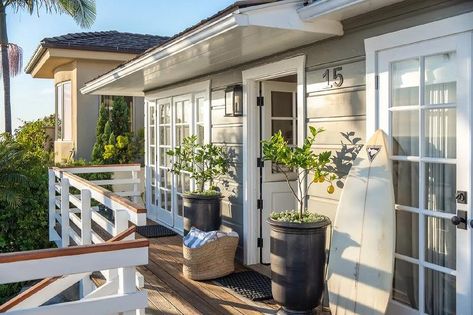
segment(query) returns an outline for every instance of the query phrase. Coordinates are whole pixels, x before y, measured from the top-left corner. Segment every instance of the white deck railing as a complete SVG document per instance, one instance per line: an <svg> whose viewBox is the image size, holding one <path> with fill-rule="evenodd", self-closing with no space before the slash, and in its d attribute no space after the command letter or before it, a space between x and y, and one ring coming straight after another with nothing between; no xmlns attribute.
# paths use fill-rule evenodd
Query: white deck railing
<svg viewBox="0 0 473 315"><path fill-rule="evenodd" d="M146 210L141 204L140 180L139 176L140 164L129 165L109 165L63 168L54 167L49 170L49 237L60 248L40 251L13 253L0 255L0 283L7 283L46 278L7 303L0 305L0 312L10 312L17 314L115 314L120 312L142 314L147 302L145 293L136 293L137 288L142 289L144 285L144 278L135 270L135 266L148 263L147 241L134 241L135 227L130 225L146 225ZM64 303L48 306L40 306L77 282L81 283L80 301ZM86 180L76 174L96 174L98 173L125 174L130 173L129 177L101 180ZM101 271L107 282L96 289L89 276L93 271ZM99 210L105 208L111 210L111 216L106 216ZM115 193L101 186L113 185ZM97 224L102 233L93 228L93 223ZM127 244L141 244L130 249ZM103 230L111 238L107 242ZM20 261L11 257L23 257Z"/></svg>
<svg viewBox="0 0 473 315"><path fill-rule="evenodd" d="M133 240L109 242L104 244L80 246L58 249L51 249L4 254L0 254L0 284L20 282L41 278L45 279L0 307L0 312L5 312L13 314L44 314L53 315L66 314L70 315L77 314L143 314L143 310L147 305L147 295L145 291L139 291L136 286L135 267L148 263L148 240ZM118 269L116 278L97 288L77 301L40 306L51 298L98 269Z"/></svg>
<svg viewBox="0 0 473 315"><path fill-rule="evenodd" d="M138 203L141 198L139 173L140 169L139 163L129 165L109 165L63 168L50 168L49 173L49 230L50 240L56 242L59 247L68 247L71 239L78 245L84 245L92 243L97 244L105 241L96 231L92 230L92 220L113 237L128 228L128 220L136 225L146 225L146 209ZM86 180L75 174L97 174L99 173L131 173L130 177L126 178L103 180ZM102 206L112 210L113 218L107 218L98 211ZM101 186L114 185L114 187L124 187L130 190L112 192ZM70 226L70 221L79 229L80 233Z"/></svg>

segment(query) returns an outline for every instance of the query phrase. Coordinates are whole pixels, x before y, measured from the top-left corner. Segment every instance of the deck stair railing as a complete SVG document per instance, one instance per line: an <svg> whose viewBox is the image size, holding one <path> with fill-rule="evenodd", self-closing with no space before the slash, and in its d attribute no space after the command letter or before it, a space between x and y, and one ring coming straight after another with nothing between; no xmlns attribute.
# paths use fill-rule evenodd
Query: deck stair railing
<svg viewBox="0 0 473 315"><path fill-rule="evenodd" d="M147 247L136 251L142 259L140 263L129 262L125 259L119 260L122 264L113 262L114 258L106 253L116 251L118 256L120 251L131 252L126 245L122 250L120 244L133 244L140 241L135 241L135 226L146 225L146 209L141 205L140 180L139 175L140 167L139 163L129 165L108 165L62 168L53 167L49 171L49 239L55 242L60 249L45 250L51 252L67 253L67 258L58 254L51 259L35 258L35 254L29 256L25 253L0 254L0 283L40 279L47 277L15 298L0 306L0 312L20 312L27 307L31 314L62 314L71 313L53 310L44 312L38 310L46 308L42 304L79 281L81 289L81 299L76 302L98 299L113 299L119 296L144 287L143 277L135 270L134 266L147 263ZM65 265L69 262L78 268L71 268L61 274L53 270L47 274L41 272L42 267L49 271L48 260L53 266L57 261L64 260ZM111 179L99 180L87 180L79 176L81 174L111 173L115 175ZM107 282L96 289L89 276L95 271L100 271ZM2 263L12 255L27 256L31 258L27 263L13 261L7 264ZM12 264L22 271L11 279L3 277ZM61 306L57 306L57 310L66 310L69 305L71 310L84 309L68 302ZM102 312L100 308L90 312L83 311L83 314L112 314L117 312L110 310ZM87 270L80 269L82 265L74 262L75 252L67 250L80 250L76 260L88 266ZM91 255L83 253L82 248L102 249ZM39 271L34 272L28 277L28 271L22 279L23 268L32 268ZM142 304L131 313L141 314L146 303ZM127 305L116 302L124 307L119 312L129 311ZM113 185L114 192L105 188ZM140 251L146 251L146 260ZM133 297L136 305L139 298ZM128 178L122 175L132 173ZM108 209L108 214L104 213L104 209ZM134 280L130 283L132 274Z"/></svg>

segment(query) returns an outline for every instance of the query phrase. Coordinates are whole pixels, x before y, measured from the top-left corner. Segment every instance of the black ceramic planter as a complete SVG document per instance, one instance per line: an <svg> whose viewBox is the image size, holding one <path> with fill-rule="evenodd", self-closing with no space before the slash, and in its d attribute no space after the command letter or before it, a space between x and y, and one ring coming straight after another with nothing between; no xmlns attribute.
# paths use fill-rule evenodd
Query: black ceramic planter
<svg viewBox="0 0 473 315"><path fill-rule="evenodd" d="M271 262L272 294L275 301L282 307L277 314L314 314L314 310L320 303L324 288L326 256L325 250L326 240L326 230L331 221L327 217L326 220L316 223L304 223L304 224L280 222L269 219L267 221L271 227L270 257Z"/></svg>
<svg viewBox="0 0 473 315"><path fill-rule="evenodd" d="M183 220L184 234L185 236L193 226L203 231L208 231L219 230L221 223L221 209L220 205L221 197L220 195L212 196L203 196L188 194L183 194L184 215Z"/></svg>

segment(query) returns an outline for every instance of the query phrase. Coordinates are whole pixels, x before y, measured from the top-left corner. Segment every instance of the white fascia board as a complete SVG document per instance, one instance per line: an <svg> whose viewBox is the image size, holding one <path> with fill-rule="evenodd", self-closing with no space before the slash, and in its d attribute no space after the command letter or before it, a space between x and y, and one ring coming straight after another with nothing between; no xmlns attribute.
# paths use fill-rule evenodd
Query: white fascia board
<svg viewBox="0 0 473 315"><path fill-rule="evenodd" d="M296 10L302 6L300 0L287 0L258 6L254 6L234 11L201 28L199 28L169 43L154 49L121 67L106 74L86 84L80 91L84 94L90 94L99 89L111 83L135 72L143 70L165 58L169 57L192 47L204 41L229 31L237 27L256 26L301 31L338 36L343 35L343 25L338 21L326 19L314 22L305 22L299 16Z"/></svg>
<svg viewBox="0 0 473 315"><path fill-rule="evenodd" d="M88 83L80 90L82 94L89 94L102 87L119 79L138 71L142 70L164 58L169 57L193 46L204 40L208 39L230 30L238 26L239 25L233 12L227 15L202 28L200 28L169 43L158 47L120 67Z"/></svg>

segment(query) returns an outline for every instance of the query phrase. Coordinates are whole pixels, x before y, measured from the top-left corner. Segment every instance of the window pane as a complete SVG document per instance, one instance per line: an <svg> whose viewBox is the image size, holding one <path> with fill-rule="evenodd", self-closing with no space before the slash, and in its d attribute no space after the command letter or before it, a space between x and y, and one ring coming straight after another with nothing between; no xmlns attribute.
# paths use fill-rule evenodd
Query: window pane
<svg viewBox="0 0 473 315"><path fill-rule="evenodd" d="M171 131L170 127L166 126L162 127L160 127L160 144L163 145L170 145L171 143Z"/></svg>
<svg viewBox="0 0 473 315"><path fill-rule="evenodd" d="M279 132L277 131L281 131L283 136L288 143L289 144L293 144L294 135L293 130L294 132L293 124L293 120L272 120L272 134Z"/></svg>
<svg viewBox="0 0 473 315"><path fill-rule="evenodd" d="M149 129L149 143L150 145L154 145L156 144L155 141L156 141L155 134L155 130L154 126L150 126Z"/></svg>
<svg viewBox="0 0 473 315"><path fill-rule="evenodd" d="M177 215L179 216L183 216L183 210L184 206L183 205L183 201L182 196L178 194L177 196L176 194L177 202Z"/></svg>
<svg viewBox="0 0 473 315"><path fill-rule="evenodd" d="M403 304L410 306L411 308L418 309L418 277L419 273L418 266L408 262L399 259L395 259L394 273L393 286L393 299Z"/></svg>
<svg viewBox="0 0 473 315"><path fill-rule="evenodd" d="M150 106L149 109L149 123L150 125L154 125L155 123L155 108L154 106Z"/></svg>
<svg viewBox="0 0 473 315"><path fill-rule="evenodd" d="M167 104L163 104L159 105L159 117L160 121L158 121L162 124L169 124L170 122L170 104L166 103Z"/></svg>
<svg viewBox="0 0 473 315"><path fill-rule="evenodd" d="M293 93L288 92L271 91L271 103L272 117L293 117Z"/></svg>
<svg viewBox="0 0 473 315"><path fill-rule="evenodd" d="M419 156L419 114L417 110L414 111L393 111L391 114L392 123L393 151L393 155L408 156Z"/></svg>
<svg viewBox="0 0 473 315"><path fill-rule="evenodd" d="M419 85L420 81L419 68L419 59L410 59L407 60L396 62L392 64L392 92L391 107L400 106L419 105Z"/></svg>
<svg viewBox="0 0 473 315"><path fill-rule="evenodd" d="M200 124L199 123L196 127L197 131L198 142L201 144L205 143L204 142L205 136L205 129L204 125Z"/></svg>
<svg viewBox="0 0 473 315"><path fill-rule="evenodd" d="M155 165L156 151L155 147L149 147L149 162L151 165Z"/></svg>
<svg viewBox="0 0 473 315"><path fill-rule="evenodd" d="M425 181L426 185L425 192L425 200L426 208L430 210L452 213L456 213L456 202L455 198L456 192L456 165L452 164L426 163L425 168Z"/></svg>
<svg viewBox="0 0 473 315"><path fill-rule="evenodd" d="M418 163L403 161L393 161L393 183L395 196L395 200L396 204L418 208L419 206L419 168Z"/></svg>
<svg viewBox="0 0 473 315"><path fill-rule="evenodd" d="M418 233L419 221L418 214L406 211L396 211L396 253L415 258L419 258L418 251Z"/></svg>
<svg viewBox="0 0 473 315"><path fill-rule="evenodd" d="M425 270L425 313L432 315L451 315L456 314L456 277L427 268Z"/></svg>
<svg viewBox="0 0 473 315"><path fill-rule="evenodd" d="M425 110L424 114L425 124L424 146L425 148L424 154L429 157L444 158L456 158L456 109L451 108L449 109L433 109Z"/></svg>
<svg viewBox="0 0 473 315"><path fill-rule="evenodd" d="M189 123L191 122L192 112L192 103L188 100L187 100L182 103L183 105L183 122L185 123Z"/></svg>
<svg viewBox="0 0 473 315"><path fill-rule="evenodd" d="M454 269L456 268L456 226L449 221L451 220L428 216L425 219L425 260L437 265Z"/></svg>
<svg viewBox="0 0 473 315"><path fill-rule="evenodd" d="M454 52L446 53L425 57L425 90L424 101L426 105L436 104L455 103L456 101L456 81L457 77L456 70L456 56Z"/></svg>
<svg viewBox="0 0 473 315"><path fill-rule="evenodd" d="M196 101L196 122L203 122L204 120L204 98L197 98Z"/></svg>
<svg viewBox="0 0 473 315"><path fill-rule="evenodd" d="M62 139L63 137L62 133L63 131L62 124L63 126L63 85L58 85L56 88L57 108L57 123L56 121L57 127L57 139Z"/></svg>

